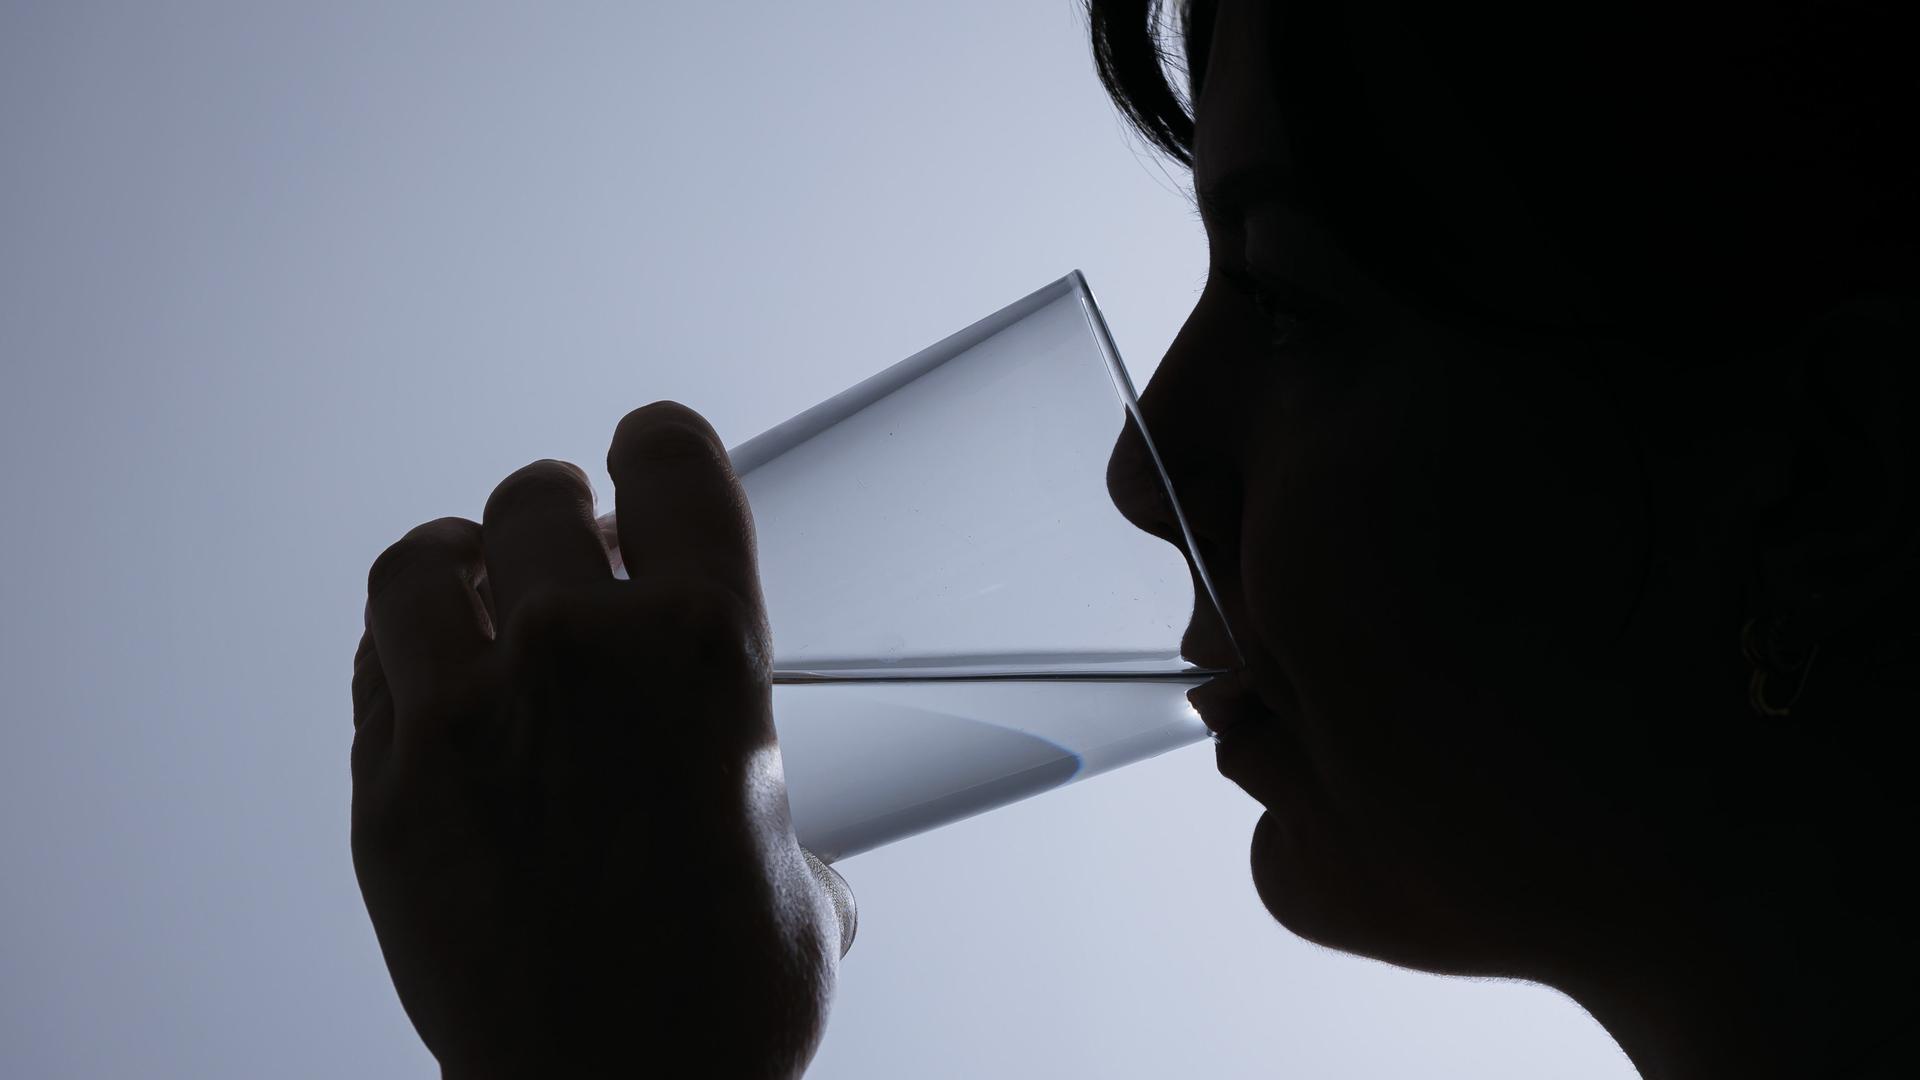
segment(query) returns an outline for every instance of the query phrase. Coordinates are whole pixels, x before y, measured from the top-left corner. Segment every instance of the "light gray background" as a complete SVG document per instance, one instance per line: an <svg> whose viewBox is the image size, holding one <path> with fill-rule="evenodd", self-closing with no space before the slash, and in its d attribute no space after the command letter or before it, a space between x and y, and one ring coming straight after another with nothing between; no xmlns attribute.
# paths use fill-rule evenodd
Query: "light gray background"
<svg viewBox="0 0 1920 1080"><path fill-rule="evenodd" d="M1184 317L1203 277L1202 234L1171 179L1136 151L1095 82L1074 1L568 4L3 2L0 13L0 701L0 1074L9 1077L420 1077L433 1071L392 995L352 878L346 843L349 680L367 563L410 525L443 514L477 515L493 483L529 459L564 456L600 474L611 428L628 408L661 397L692 403L735 443L1078 265L1086 270L1141 381ZM864 917L814 1077L1631 1077L1626 1061L1584 1013L1548 990L1425 977L1305 946L1265 919L1243 865L1255 807L1195 747L845 863Z"/></svg>

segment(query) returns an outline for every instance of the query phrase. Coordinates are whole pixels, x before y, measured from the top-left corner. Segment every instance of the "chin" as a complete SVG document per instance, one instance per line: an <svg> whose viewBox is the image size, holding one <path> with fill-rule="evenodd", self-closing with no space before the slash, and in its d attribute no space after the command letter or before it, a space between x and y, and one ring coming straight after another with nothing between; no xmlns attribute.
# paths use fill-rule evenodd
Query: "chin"
<svg viewBox="0 0 1920 1080"><path fill-rule="evenodd" d="M1250 852L1250 867L1255 888L1268 913L1291 932L1314 943L1344 951L1353 951L1354 927L1343 924L1352 922L1350 907L1328 892L1324 871L1306 863L1294 829L1281 821L1272 810L1261 815L1253 830Z"/></svg>
<svg viewBox="0 0 1920 1080"><path fill-rule="evenodd" d="M1437 896L1432 889L1358 857L1361 849L1351 842L1334 842L1268 810L1253 829L1249 862L1255 888L1268 913L1287 930L1314 944L1408 968L1446 975L1506 975L1511 969L1462 915L1462 907Z"/></svg>

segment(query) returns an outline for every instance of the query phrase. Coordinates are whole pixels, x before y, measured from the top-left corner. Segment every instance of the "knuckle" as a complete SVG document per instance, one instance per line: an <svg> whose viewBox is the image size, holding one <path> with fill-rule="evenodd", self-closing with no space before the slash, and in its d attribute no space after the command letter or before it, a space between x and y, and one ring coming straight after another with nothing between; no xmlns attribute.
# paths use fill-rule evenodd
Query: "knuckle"
<svg viewBox="0 0 1920 1080"><path fill-rule="evenodd" d="M646 627L649 651L657 665L672 670L728 674L757 680L771 673L765 618L758 609L730 589L711 583L683 582L648 586L641 597L647 617L636 622Z"/></svg>
<svg viewBox="0 0 1920 1080"><path fill-rule="evenodd" d="M349 750L349 774L356 786L367 784L378 770L386 754L389 733L384 731L376 734L365 728L355 731Z"/></svg>
<svg viewBox="0 0 1920 1080"><path fill-rule="evenodd" d="M364 869L381 864L392 856L398 845L398 829L391 812L383 805L386 800L370 791L356 790L350 808L349 845L355 862Z"/></svg>
<svg viewBox="0 0 1920 1080"><path fill-rule="evenodd" d="M558 649L565 649L577 636L575 626L579 619L578 604L570 594L550 588L534 588L519 598L508 623L503 629L502 638L509 653L521 659L530 659Z"/></svg>
<svg viewBox="0 0 1920 1080"><path fill-rule="evenodd" d="M384 767L388 755L385 741L356 736L350 751L350 773L352 785L350 804L350 842L355 849L374 848L387 838L392 816L390 805L390 777Z"/></svg>
<svg viewBox="0 0 1920 1080"><path fill-rule="evenodd" d="M371 565L368 576L368 596L376 595L387 585L413 569L423 565L463 561L478 552L478 524L458 517L444 517L416 526L384 550Z"/></svg>
<svg viewBox="0 0 1920 1080"><path fill-rule="evenodd" d="M651 583L631 589L600 590L546 589L532 591L520 601L502 637L509 662L524 678L579 670L581 666L616 667L631 677L672 680L695 674L735 681L760 681L770 677L771 659L766 622L759 608L726 587L707 583Z"/></svg>
<svg viewBox="0 0 1920 1080"><path fill-rule="evenodd" d="M542 459L522 467L503 479L492 492L482 516L492 520L501 514L534 505L549 505L555 502L592 502L591 486L583 470L570 463L553 459Z"/></svg>

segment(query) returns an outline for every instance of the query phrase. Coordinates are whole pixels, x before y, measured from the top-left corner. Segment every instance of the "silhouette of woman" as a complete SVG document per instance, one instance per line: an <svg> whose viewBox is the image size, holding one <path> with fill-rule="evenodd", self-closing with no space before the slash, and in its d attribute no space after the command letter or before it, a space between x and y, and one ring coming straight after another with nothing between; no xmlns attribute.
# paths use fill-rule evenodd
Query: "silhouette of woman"
<svg viewBox="0 0 1920 1080"><path fill-rule="evenodd" d="M1559 988L1599 1018L1647 1078L1909 1076L1914 940L1905 872L1915 815L1903 738L1920 702L1920 502L1912 166L1903 152L1915 81L1887 4L1760 4L1729 14L1680 6L1348 3L1092 1L1090 22L1100 77L1145 136L1191 168L1211 251L1208 285L1141 399L1248 665L1194 694L1227 775L1267 807L1251 841L1254 884L1276 920L1317 943L1428 971L1521 978ZM657 402L622 421L609 454L629 583L611 579L584 473L541 461L503 480L478 523L446 518L419 527L375 560L355 681L353 849L360 882L403 1004L447 1076L626 1075L662 1070L661 1046L681 1055L677 1076L796 1077L816 1047L855 914L847 884L793 841L768 711L767 639L745 506L717 436L691 409ZM1178 544L1139 442L1123 434L1109 464L1114 502L1140 527ZM1184 647L1200 663L1223 660L1224 631L1199 604Z"/></svg>

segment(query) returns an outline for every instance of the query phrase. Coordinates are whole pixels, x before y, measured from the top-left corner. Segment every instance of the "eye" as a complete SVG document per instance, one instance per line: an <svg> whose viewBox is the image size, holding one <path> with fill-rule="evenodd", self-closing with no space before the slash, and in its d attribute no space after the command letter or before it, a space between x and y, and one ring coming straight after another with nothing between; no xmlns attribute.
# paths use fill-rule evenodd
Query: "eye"
<svg viewBox="0 0 1920 1080"><path fill-rule="evenodd" d="M1213 271L1261 310L1273 326L1272 346L1278 348L1297 337L1306 327L1330 319L1331 315L1324 302L1297 289L1268 282L1240 267L1222 264Z"/></svg>

